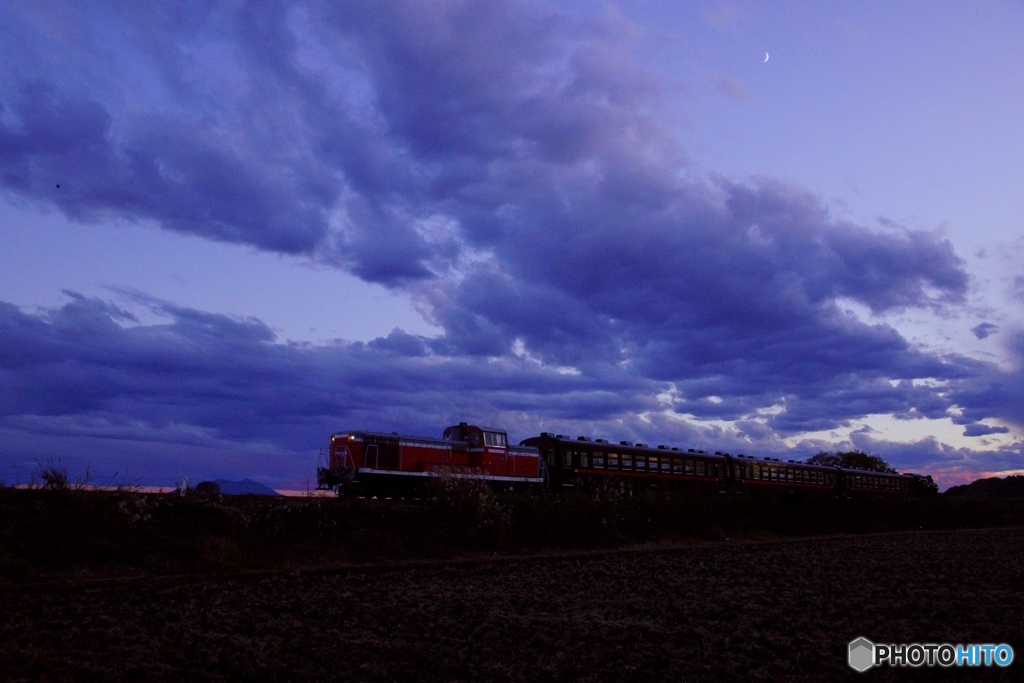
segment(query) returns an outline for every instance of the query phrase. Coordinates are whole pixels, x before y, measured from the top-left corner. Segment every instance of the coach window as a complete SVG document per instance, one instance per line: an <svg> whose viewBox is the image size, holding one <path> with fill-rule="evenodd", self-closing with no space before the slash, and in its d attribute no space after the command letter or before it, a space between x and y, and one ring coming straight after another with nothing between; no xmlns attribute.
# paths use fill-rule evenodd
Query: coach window
<svg viewBox="0 0 1024 683"><path fill-rule="evenodd" d="M573 456L572 458L573 452L570 450L564 450L563 453L563 467L571 467L573 460Z"/></svg>
<svg viewBox="0 0 1024 683"><path fill-rule="evenodd" d="M682 474L682 460L678 458L672 458L672 470L673 474Z"/></svg>
<svg viewBox="0 0 1024 683"><path fill-rule="evenodd" d="M704 461L696 461L696 476L705 476L705 465Z"/></svg>
<svg viewBox="0 0 1024 683"><path fill-rule="evenodd" d="M752 478L756 480L760 478L760 466L757 464L752 464Z"/></svg>
<svg viewBox="0 0 1024 683"><path fill-rule="evenodd" d="M647 458L649 471L654 473L658 473L658 460L659 460L657 456L648 456Z"/></svg>
<svg viewBox="0 0 1024 683"><path fill-rule="evenodd" d="M607 463L608 469L619 469L619 458L618 454L614 453L608 454L608 459Z"/></svg>
<svg viewBox="0 0 1024 683"><path fill-rule="evenodd" d="M684 464L684 474L691 475L694 473L694 460L686 460Z"/></svg>
<svg viewBox="0 0 1024 683"><path fill-rule="evenodd" d="M660 458L661 466L661 470L666 473L669 472L671 463L669 458L663 456Z"/></svg>
<svg viewBox="0 0 1024 683"><path fill-rule="evenodd" d="M584 468L589 467L590 456L588 451L580 451L580 467Z"/></svg>
<svg viewBox="0 0 1024 683"><path fill-rule="evenodd" d="M605 452L594 452L593 459L593 467L603 469L605 462Z"/></svg>

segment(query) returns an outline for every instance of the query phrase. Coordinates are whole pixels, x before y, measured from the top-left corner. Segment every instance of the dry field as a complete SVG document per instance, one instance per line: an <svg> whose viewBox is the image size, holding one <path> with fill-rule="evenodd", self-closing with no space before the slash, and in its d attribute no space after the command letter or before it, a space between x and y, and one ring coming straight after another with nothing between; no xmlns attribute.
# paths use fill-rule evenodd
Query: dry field
<svg viewBox="0 0 1024 683"><path fill-rule="evenodd" d="M928 531L790 540L725 542L513 557L493 557L287 572L274 570L223 575L155 576L4 586L0 591L0 678L7 680L178 680L561 681L801 680L937 678L1017 680L1024 662L1017 661L1007 670L874 670L858 676L845 666L845 644L861 634L876 642L1008 642L1024 657L1024 528L992 530Z"/></svg>

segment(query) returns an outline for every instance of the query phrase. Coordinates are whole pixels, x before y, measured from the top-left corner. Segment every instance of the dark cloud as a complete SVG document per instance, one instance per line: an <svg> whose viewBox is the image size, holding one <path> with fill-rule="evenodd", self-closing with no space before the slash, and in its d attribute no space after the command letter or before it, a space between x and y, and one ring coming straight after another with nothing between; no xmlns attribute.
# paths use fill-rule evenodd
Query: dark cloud
<svg viewBox="0 0 1024 683"><path fill-rule="evenodd" d="M343 342L322 346L279 343L261 321L210 314L149 299L148 305L167 319L164 324L129 324L121 310L104 302L75 295L60 309L28 315L9 303L0 307L0 428L23 434L93 441L97 464L109 461L95 443L159 441L178 459L195 450L252 453L253 461L241 465L249 472L274 465L276 459L313 455L332 431L346 428L407 429L437 435L445 425L465 419L515 426L529 415L543 414L555 419L605 419L637 408L652 407L650 383L623 373L598 379L564 374L515 357L485 361L429 354L425 340L398 331L368 344ZM316 465L307 461L290 468L293 476Z"/></svg>
<svg viewBox="0 0 1024 683"><path fill-rule="evenodd" d="M984 339L998 331L998 326L994 324L986 322L984 322L970 329L971 331L978 339Z"/></svg>
<svg viewBox="0 0 1024 683"><path fill-rule="evenodd" d="M949 401L914 383L864 385L853 377L834 394L816 398L822 404L795 408L788 402L775 420L737 419L734 430L675 419L665 412L667 385L611 365L586 373L573 373L514 356L483 358L435 353L427 340L397 330L368 344L340 342L326 345L283 344L260 321L210 314L149 299L144 302L166 322L141 325L119 306L70 293L70 301L59 309L30 315L7 303L0 308L0 428L6 436L4 462L21 461L40 455L70 455L103 472L128 469L149 476L189 473L193 475L244 473L292 483L311 473L315 454L332 431L359 427L436 435L444 425L466 419L506 426L517 440L544 430L763 455L793 453L779 438L790 418L803 430L831 426L812 422L827 410L863 414L884 409L897 413L912 405L910 418L945 409ZM736 413L726 400L678 404L676 410L711 417ZM160 453L147 468L142 453ZM1005 428L989 428L988 433L1006 433ZM972 422L967 431L980 433Z"/></svg>
<svg viewBox="0 0 1024 683"><path fill-rule="evenodd" d="M954 423L965 425L976 433L967 435L979 435L988 426L979 424L982 420L993 418L1020 427L1024 425L1024 334L1018 332L1008 336L1007 346L1016 367L1008 372L990 365L978 365L978 372L965 381L957 383L949 394L950 399L963 410Z"/></svg>
<svg viewBox="0 0 1024 683"><path fill-rule="evenodd" d="M974 437L985 436L993 434L1005 434L1009 432L1008 428L1004 426L991 426L978 423L973 423L964 428L963 436Z"/></svg>
<svg viewBox="0 0 1024 683"><path fill-rule="evenodd" d="M1020 300L1024 301L1024 276L1015 276L1015 277L1011 286L1011 292L1013 296Z"/></svg>

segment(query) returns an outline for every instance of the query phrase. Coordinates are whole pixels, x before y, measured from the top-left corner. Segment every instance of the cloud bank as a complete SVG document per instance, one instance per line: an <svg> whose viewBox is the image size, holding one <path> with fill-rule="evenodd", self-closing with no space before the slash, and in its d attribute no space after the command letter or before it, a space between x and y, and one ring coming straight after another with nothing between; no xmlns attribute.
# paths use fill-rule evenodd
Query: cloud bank
<svg viewBox="0 0 1024 683"><path fill-rule="evenodd" d="M844 310L850 300L879 315L916 307L940 312L964 302L969 281L962 260L939 234L890 226L871 229L835 218L817 197L767 178L738 181L699 175L662 119L667 100L658 83L630 54L637 29L613 12L588 16L540 3L296 3L254 5L157 3L134 9L53 3L8 6L0 23L0 188L16 200L55 207L79 221L148 220L176 232L314 259L408 294L444 332L435 339L396 332L367 344L339 343L321 347L280 343L260 321L225 318L162 302L146 303L169 319L164 325L140 325L114 304L77 297L61 309L29 315L7 304L2 313L3 428L48 435L83 429L93 438L130 438L292 454L318 446L332 429L360 425L436 431L448 421L477 416L533 432L553 422L702 439L717 433L666 416L733 422L749 449L780 449L780 438L849 425L868 414L889 414L901 419L954 417L970 437L1007 432L983 419L1024 426L1024 403L1014 377L966 356L940 356L915 347L888 325L867 323ZM974 334L984 339L995 327L979 325Z"/></svg>

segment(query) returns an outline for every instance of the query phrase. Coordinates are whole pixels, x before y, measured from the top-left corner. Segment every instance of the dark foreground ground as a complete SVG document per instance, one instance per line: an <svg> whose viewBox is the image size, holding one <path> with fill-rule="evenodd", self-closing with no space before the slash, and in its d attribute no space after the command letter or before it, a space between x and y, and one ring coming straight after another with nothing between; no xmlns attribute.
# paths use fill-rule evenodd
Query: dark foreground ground
<svg viewBox="0 0 1024 683"><path fill-rule="evenodd" d="M0 588L0 680L189 680L556 681L801 680L937 678L963 680L1021 680L1024 651L1024 528L987 530L923 531L763 541L680 542L673 546L581 551L565 550L512 558L439 559L310 570L265 569L258 572L64 579L44 584L6 584ZM873 670L859 676L846 667L846 644L859 635L877 642L1010 643L1019 657L1008 670Z"/></svg>

